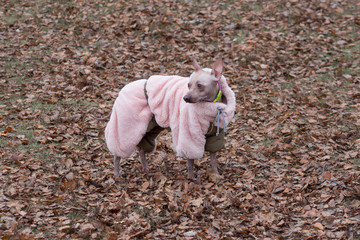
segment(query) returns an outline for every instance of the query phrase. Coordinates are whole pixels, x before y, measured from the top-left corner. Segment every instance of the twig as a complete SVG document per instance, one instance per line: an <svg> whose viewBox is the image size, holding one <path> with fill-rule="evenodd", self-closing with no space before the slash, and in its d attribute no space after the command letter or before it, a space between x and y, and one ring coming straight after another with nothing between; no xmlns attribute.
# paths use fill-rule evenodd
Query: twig
<svg viewBox="0 0 360 240"><path fill-rule="evenodd" d="M324 164L322 169L322 173L317 183L317 185L319 185L325 181L326 179L323 181L322 180L323 176L324 176L326 164Z"/></svg>
<svg viewBox="0 0 360 240"><path fill-rule="evenodd" d="M256 240L259 239L251 233L248 234Z"/></svg>
<svg viewBox="0 0 360 240"><path fill-rule="evenodd" d="M351 188L344 186L346 185L343 185L336 181L331 179L324 179L330 181L336 184L337 185L338 185L346 189L350 189Z"/></svg>
<svg viewBox="0 0 360 240"><path fill-rule="evenodd" d="M95 116L91 114L89 115L94 119L104 121L105 120L109 120L111 115L111 111L110 114L107 116L100 118Z"/></svg>

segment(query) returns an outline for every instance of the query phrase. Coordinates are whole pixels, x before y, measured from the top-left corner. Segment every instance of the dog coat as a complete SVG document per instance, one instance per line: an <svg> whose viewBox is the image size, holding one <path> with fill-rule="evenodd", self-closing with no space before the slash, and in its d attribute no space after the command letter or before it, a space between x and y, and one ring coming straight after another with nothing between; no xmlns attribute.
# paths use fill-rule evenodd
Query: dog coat
<svg viewBox="0 0 360 240"><path fill-rule="evenodd" d="M130 83L123 87L115 101L110 119L105 129L105 137L108 148L113 155L125 158L130 156L133 152L146 133L150 121L154 117L157 124L163 128L170 128L172 135L173 145L178 156L193 159L202 157L204 153L204 148L206 141L206 136L211 122L220 127L226 126L230 122L234 115L236 101L234 93L227 84L225 77L221 77L220 82L222 90L222 101L214 103L210 102L186 103L183 99L188 90L189 77L171 76L153 76L148 79L138 80ZM218 113L218 108L222 109L224 116L220 118L218 122L215 120ZM144 87L146 81L146 85L147 99L144 93ZM204 71L212 72L207 67Z"/></svg>
<svg viewBox="0 0 360 240"><path fill-rule="evenodd" d="M156 148L156 139L157 137L164 129L157 124L154 117L153 117L149 123L145 134L137 146L138 147L142 149L145 153L149 153L154 151ZM208 131L205 136L206 140L205 147L205 151L211 152L215 152L219 151L225 147L224 136L225 138L225 133L223 129L222 128L216 129L218 128L213 125L215 124L210 124L209 130ZM171 131L170 127L166 129Z"/></svg>

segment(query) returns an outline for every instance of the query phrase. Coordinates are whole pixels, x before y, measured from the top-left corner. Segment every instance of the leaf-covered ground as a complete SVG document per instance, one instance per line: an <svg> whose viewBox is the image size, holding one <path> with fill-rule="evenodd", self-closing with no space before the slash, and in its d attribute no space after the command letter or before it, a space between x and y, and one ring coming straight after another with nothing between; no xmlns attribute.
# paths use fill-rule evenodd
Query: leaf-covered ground
<svg viewBox="0 0 360 240"><path fill-rule="evenodd" d="M0 236L4 239L358 239L360 235L360 13L360 3L355 0L291 0L257 1L253 0L205 1L188 0L178 1L99 1L57 1L43 0L19 1L13 0L0 2ZM113 178L112 156L106 149L103 133L106 123L93 117L107 117L118 92L127 83L156 74L176 74L187 76L192 72L191 59L194 55L202 66L210 66L216 56L222 56L225 63L225 74L238 99L236 115L228 130L225 150L218 154L222 179L215 181L209 173L209 156L196 160L198 183L187 181L186 160L176 158L171 146L171 134L163 133L159 141L157 151L149 157L150 174L144 176L136 153L120 163L125 175L119 181Z"/></svg>

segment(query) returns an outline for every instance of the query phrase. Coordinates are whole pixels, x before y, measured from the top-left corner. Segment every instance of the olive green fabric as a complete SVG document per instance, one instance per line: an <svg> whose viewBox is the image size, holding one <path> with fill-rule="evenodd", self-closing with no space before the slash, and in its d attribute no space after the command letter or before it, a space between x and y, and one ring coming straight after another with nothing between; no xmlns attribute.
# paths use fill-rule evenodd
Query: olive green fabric
<svg viewBox="0 0 360 240"><path fill-rule="evenodd" d="M137 146L141 148L147 153L152 152L155 148L155 139L164 128L160 127L156 122L154 116L149 123L146 133L140 142ZM224 132L220 127L220 131L218 136L216 136L217 127L212 123L211 122L208 132L205 136L206 138L205 151L213 152L217 152L225 147L224 138L225 133ZM169 130L170 132L170 128L166 128Z"/></svg>
<svg viewBox="0 0 360 240"><path fill-rule="evenodd" d="M137 146L144 150L145 153L152 152L155 148L155 139L164 128L163 128L158 125L153 117L149 123L146 133L140 142Z"/></svg>
<svg viewBox="0 0 360 240"><path fill-rule="evenodd" d="M225 133L221 127L219 133L219 134L220 135L216 136L217 128L213 123L210 123L210 126L208 132L205 136L206 138L205 151L211 152L215 152L219 151L225 147L225 143L224 139Z"/></svg>

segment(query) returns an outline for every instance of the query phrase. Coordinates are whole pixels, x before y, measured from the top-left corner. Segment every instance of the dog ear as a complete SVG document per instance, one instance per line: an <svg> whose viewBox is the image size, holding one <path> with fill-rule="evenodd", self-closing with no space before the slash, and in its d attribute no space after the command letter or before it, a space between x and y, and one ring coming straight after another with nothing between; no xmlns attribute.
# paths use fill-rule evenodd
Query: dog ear
<svg viewBox="0 0 360 240"><path fill-rule="evenodd" d="M196 71L198 71L202 69L196 60L194 56L193 61L193 65Z"/></svg>
<svg viewBox="0 0 360 240"><path fill-rule="evenodd" d="M223 66L222 58L220 57L219 57L214 64L212 69L211 74L214 75L217 79L221 79L220 78L222 74Z"/></svg>

